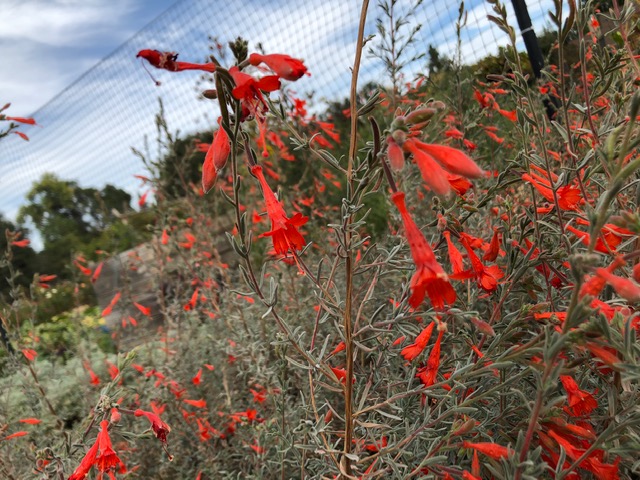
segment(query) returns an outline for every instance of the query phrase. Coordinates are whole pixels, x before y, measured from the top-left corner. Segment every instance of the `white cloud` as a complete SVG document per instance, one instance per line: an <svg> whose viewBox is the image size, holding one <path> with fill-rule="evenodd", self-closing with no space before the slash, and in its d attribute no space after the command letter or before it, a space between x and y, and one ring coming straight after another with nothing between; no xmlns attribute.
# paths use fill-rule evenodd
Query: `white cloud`
<svg viewBox="0 0 640 480"><path fill-rule="evenodd" d="M220 2L212 15L210 0L191 0L182 3L148 29L143 30L39 112L37 118L42 127L25 129L32 139L29 144L13 138L0 142L0 209L11 218L32 183L45 172L54 172L62 178L77 180L81 185L99 187L111 183L126 189L136 198L138 183L133 174L144 173L144 166L130 151L131 146L142 147L144 136L155 137L154 115L157 111L157 96L163 97L170 128L190 132L212 128L216 112L212 102L197 101L194 86L198 74L194 72L174 73L154 70L153 74L163 83L157 89L135 58L137 51L144 48L178 51L184 61L199 61L206 55L207 34L217 35L224 43L240 35L250 40L251 47L260 40L267 52L288 53L304 59L312 74L291 86L299 92L315 91L318 97L347 98L359 10L357 3L340 0L308 0L304 2L283 2L250 0L243 7L231 2ZM109 0L39 2L33 0L14 3L3 13L16 17L16 25L5 30L7 19L0 20L0 54L4 51L7 71L0 76L0 91L16 100L12 115L27 114L34 108L33 91L51 98L78 75L78 64L85 70L97 60L95 50L83 50L77 46L81 39L89 39L92 28L101 35L110 28L121 31L117 20L132 14L133 0ZM424 51L430 43L450 56L455 48L454 22L457 16L457 2L435 12L425 2L414 18L424 23L415 47ZM463 61L471 61L487 54L490 47L497 51L496 39L504 45L506 37L486 19L487 6L474 1L470 3L469 25L463 34ZM51 12L51 25L41 26L40 20L30 22L19 18L43 4L55 5L59 13ZM381 78L381 67L377 59L365 57L360 83ZM372 3L367 30L372 33L377 12ZM34 34L34 25L41 27L45 43ZM410 72L416 72L426 64L426 59L412 66ZM10 38L17 43L14 49L5 47ZM119 6L125 13L112 12L110 5ZM62 18L60 12L69 12L69 18Z"/></svg>
<svg viewBox="0 0 640 480"><path fill-rule="evenodd" d="M13 105L12 114L28 115L32 113L134 33L141 26L140 9L146 3L134 0L4 0L0 14L0 56L3 60L0 69L0 102L11 101ZM148 21L173 0L154 0L143 22Z"/></svg>
<svg viewBox="0 0 640 480"><path fill-rule="evenodd" d="M27 40L58 47L76 46L79 42L94 41L98 36L106 33L120 35L126 33L121 30L114 32L113 28L121 23L121 19L125 17L134 10L134 2L130 0L29 0L25 1L15 0L7 6L3 6L3 14L0 18L0 39L7 40Z"/></svg>

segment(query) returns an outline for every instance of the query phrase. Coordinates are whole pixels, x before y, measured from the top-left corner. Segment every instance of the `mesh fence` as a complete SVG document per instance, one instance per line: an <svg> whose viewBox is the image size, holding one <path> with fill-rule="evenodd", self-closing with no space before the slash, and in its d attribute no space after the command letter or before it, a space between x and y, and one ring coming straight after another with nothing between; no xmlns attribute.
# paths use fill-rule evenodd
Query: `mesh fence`
<svg viewBox="0 0 640 480"><path fill-rule="evenodd" d="M217 116L210 102L200 101L196 87L197 72L171 73L157 70L152 73L163 83L157 88L136 59L136 52L145 48L180 52L180 59L186 61L203 61L207 54L211 36L224 44L240 35L250 41L250 48L260 42L266 52L280 52L304 59L312 74L296 83L295 88L300 96L313 91L316 97L337 100L347 97L361 2L341 0L307 0L303 2L264 0L223 1L200 0L183 0L178 2L36 112L34 116L42 127L29 129L30 142L24 142L15 135L0 142L0 212L10 219L14 218L31 185L46 172L51 172L66 180L76 180L81 186L99 188L109 183L124 189L136 197L138 182L132 175L144 173L144 167L129 147L141 148L145 137L155 138L154 116L158 111L158 97L162 98L170 129L188 133L211 129ZM413 46L417 52L426 52L429 45L435 46L441 54L453 57L456 45L455 24L460 3L426 0L416 10L410 21L423 25ZM498 51L498 46L507 44L507 36L487 19L491 7L483 0L467 1L468 22L462 32L462 61L468 63ZM540 32L545 24L551 0L528 1L529 12L535 29ZM363 59L361 83L381 78L382 64L380 60L368 56ZM373 34L382 11L372 3L366 33ZM410 71L424 70L427 59L423 59L410 66ZM413 2L400 0L396 8L401 10ZM511 24L516 26L515 15L509 10Z"/></svg>

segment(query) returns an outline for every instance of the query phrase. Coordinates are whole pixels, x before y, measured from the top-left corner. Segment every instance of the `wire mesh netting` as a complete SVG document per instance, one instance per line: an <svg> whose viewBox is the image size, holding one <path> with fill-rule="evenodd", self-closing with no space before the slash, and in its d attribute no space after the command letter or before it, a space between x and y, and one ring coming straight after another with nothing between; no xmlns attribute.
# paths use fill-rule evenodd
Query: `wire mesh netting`
<svg viewBox="0 0 640 480"><path fill-rule="evenodd" d="M131 151L131 147L142 148L145 137L155 138L154 117L158 111L158 97L162 97L169 127L184 134L213 129L217 115L212 102L201 101L196 87L198 72L171 73L164 71L152 72L163 84L158 88L136 60L136 52L145 48L179 52L181 61L203 61L206 57L211 36L224 44L240 36L249 41L250 49L260 43L266 52L286 53L304 60L312 74L294 85L299 95L313 92L318 99L339 100L347 97L361 2L338 0L309 0L302 2L259 0L221 2L208 0L183 0L178 2L32 115L42 127L29 130L30 142L24 142L15 135L0 142L0 212L10 219L14 218L32 184L46 172L51 172L66 180L74 180L84 187L101 187L108 183L124 189L136 197L138 182L132 175L144 173L144 165ZM454 57L456 46L455 24L458 16L459 3L428 0L421 3L410 20L422 26L413 45L417 53L424 53L432 44L443 56ZM499 46L507 43L507 36L486 18L492 7L482 0L473 0L464 4L469 17L462 33L461 59L468 63L498 51ZM544 26L552 0L540 0L527 3L534 28L539 32ZM379 59L366 55L363 60L361 84L382 78L383 65ZM380 10L372 4L365 33L374 34ZM408 74L426 70L426 58L409 65ZM399 1L396 8L407 10L415 2ZM517 25L513 11L509 10L512 25Z"/></svg>

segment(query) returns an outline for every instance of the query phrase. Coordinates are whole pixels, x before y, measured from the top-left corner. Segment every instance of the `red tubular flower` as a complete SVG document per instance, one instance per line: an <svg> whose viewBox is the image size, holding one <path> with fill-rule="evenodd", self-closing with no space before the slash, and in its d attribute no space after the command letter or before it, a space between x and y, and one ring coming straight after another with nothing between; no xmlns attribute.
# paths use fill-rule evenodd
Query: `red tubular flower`
<svg viewBox="0 0 640 480"><path fill-rule="evenodd" d="M265 233L260 236L272 236L274 248L277 254L285 254L290 251L294 252L303 248L305 244L305 240L297 229L303 225L308 221L308 217L304 216L298 212L292 217L288 218L281 203L277 199L274 193L269 186L263 174L262 167L258 165L251 166L251 172L260 182L265 200L266 209L271 223L271 231Z"/></svg>
<svg viewBox="0 0 640 480"><path fill-rule="evenodd" d="M101 312L101 317L105 317L111 314L113 308L118 302L121 296L121 292L117 292L112 299L108 306Z"/></svg>
<svg viewBox="0 0 640 480"><path fill-rule="evenodd" d="M592 395L587 392L580 390L579 386L571 376L561 375L560 379L565 390L567 392L569 408L572 415L579 416L590 414L597 406L597 402Z"/></svg>
<svg viewBox="0 0 640 480"><path fill-rule="evenodd" d="M331 370L341 383L346 383L346 370L343 368L330 367ZM351 383L355 383L355 378L353 378Z"/></svg>
<svg viewBox="0 0 640 480"><path fill-rule="evenodd" d="M199 385L201 383L201 379L203 371L202 368L200 368L197 373L192 379L192 383L195 385Z"/></svg>
<svg viewBox="0 0 640 480"><path fill-rule="evenodd" d="M157 50L145 49L138 52L139 53L135 56L143 58L156 68L163 69L174 72L188 70L200 70L211 73L215 71L216 66L213 63L199 64L177 61L178 53L172 52L161 52Z"/></svg>
<svg viewBox="0 0 640 480"><path fill-rule="evenodd" d="M584 201L579 188L569 185L565 185L556 189L556 196L558 199L558 205L561 210L577 210ZM531 175L526 173L522 175L522 179L530 183L548 202L555 202L554 195L550 181L546 178L531 172Z"/></svg>
<svg viewBox="0 0 640 480"><path fill-rule="evenodd" d="M197 400L185 399L184 402L188 404L197 408L206 408L207 406L206 401L203 399Z"/></svg>
<svg viewBox="0 0 640 480"><path fill-rule="evenodd" d="M452 278L458 278L455 276L467 276L464 269L463 258L461 252L457 248L451 239L449 230L443 232L443 236L445 237L447 243L449 258L453 272Z"/></svg>
<svg viewBox="0 0 640 480"><path fill-rule="evenodd" d="M23 349L22 352L26 359L31 362L32 361L36 358L38 354L37 353L35 350L31 349Z"/></svg>
<svg viewBox="0 0 640 480"><path fill-rule="evenodd" d="M472 474L477 477L480 478L480 474L481 472L480 468L480 464L477 450L474 450L472 461Z"/></svg>
<svg viewBox="0 0 640 480"><path fill-rule="evenodd" d="M138 409L134 411L134 415L138 417L143 416L151 423L151 428L155 435L163 444L167 444L167 436L171 429L166 423L162 421L158 415L154 413L141 410L142 409Z"/></svg>
<svg viewBox="0 0 640 480"><path fill-rule="evenodd" d="M0 441L4 441L12 439L17 438L28 435L29 432L25 431L19 431L5 437L1 439L0 440Z"/></svg>
<svg viewBox="0 0 640 480"><path fill-rule="evenodd" d="M83 480L89 472L94 464L98 453L98 442L96 441L93 446L89 449L81 461L79 465L74 471L71 475L68 480Z"/></svg>
<svg viewBox="0 0 640 480"><path fill-rule="evenodd" d="M474 475L466 470L463 470L462 475L462 479L465 480L481 480L481 478L477 476Z"/></svg>
<svg viewBox="0 0 640 480"><path fill-rule="evenodd" d="M429 155L434 159L446 170L451 173L463 176L470 179L481 178L486 175L485 171L480 168L474 161L463 152L454 148L448 146L424 143L413 138L404 143L406 146L408 142L412 149L416 148Z"/></svg>
<svg viewBox="0 0 640 480"><path fill-rule="evenodd" d="M431 248L422 233L413 220L406 207L404 192L397 191L391 197L401 214L406 236L416 268L416 272L412 277L410 286L412 293L408 303L415 309L424 301L425 294L429 296L433 307L437 310L443 309L445 304L453 304L456 299L456 293L449 281L447 275L437 260Z"/></svg>
<svg viewBox="0 0 640 480"><path fill-rule="evenodd" d="M98 445L98 454L95 458L95 464L100 472L108 472L116 466L120 464L121 462L112 447L112 443L108 431L109 421L103 420L100 424L101 430L98 435L96 442Z"/></svg>
<svg viewBox="0 0 640 480"><path fill-rule="evenodd" d="M611 273L606 268L597 268L595 274L602 278L610 285L611 285L618 295L632 303L636 303L640 302L640 287L630 279L617 276Z"/></svg>
<svg viewBox="0 0 640 480"><path fill-rule="evenodd" d="M469 448L475 450L488 456L493 459L498 460L508 457L514 451L504 446L503 446L490 442L483 442L475 443L464 441L463 444L463 448Z"/></svg>
<svg viewBox="0 0 640 480"><path fill-rule="evenodd" d="M236 86L232 91L233 97L242 101L243 111L246 110L247 114L253 116L257 122L260 133L260 143L264 145L263 156L268 156L266 149L266 121L265 112L269 109L261 92L270 92L280 89L280 79L277 75L263 77L258 80L251 76L240 71L237 66L229 68L229 73L233 79ZM242 121L247 116L243 116Z"/></svg>
<svg viewBox="0 0 640 480"><path fill-rule="evenodd" d="M34 425L38 424L42 422L40 419L31 417L32 418L28 418L20 419L19 422L22 423L33 425Z"/></svg>
<svg viewBox="0 0 640 480"><path fill-rule="evenodd" d="M407 151L412 154L413 158L421 173L422 178L426 184L432 191L438 195L445 195L449 194L451 187L447 175L445 171L434 158L434 157L427 152L418 148L416 144L417 140L409 138L402 147Z"/></svg>
<svg viewBox="0 0 640 480"><path fill-rule="evenodd" d="M231 150L229 138L227 133L221 125L221 116L218 120L219 127L210 146L208 148L202 168L202 184L203 192L206 193L213 187L216 181L218 172L224 167L228 159Z"/></svg>
<svg viewBox="0 0 640 480"><path fill-rule="evenodd" d="M146 316L150 316L151 312L151 308L149 307L144 306L136 302L134 302L134 306L144 315Z"/></svg>
<svg viewBox="0 0 640 480"><path fill-rule="evenodd" d="M391 169L395 171L400 171L404 166L405 161L404 158L404 154L401 147L395 141L390 135L387 139L387 156Z"/></svg>
<svg viewBox="0 0 640 480"><path fill-rule="evenodd" d="M25 248L30 245L30 240L28 239L24 239L20 240L16 240L11 242L11 245L17 247L21 248Z"/></svg>
<svg viewBox="0 0 640 480"><path fill-rule="evenodd" d="M435 343L430 353L426 366L419 369L416 375L421 381L425 387L429 387L435 383L436 378L440 364L441 340L445 330L441 330Z"/></svg>
<svg viewBox="0 0 640 480"><path fill-rule="evenodd" d="M619 480L619 470L618 465L620 460L619 458L612 464L606 464L601 461L602 450L600 453L600 458L598 458L598 451L594 451L577 466L593 473L596 478L606 480ZM560 446L565 450L566 454L571 460L575 461L583 455L586 450L577 448L574 442L562 436L550 429L548 432L549 437L553 438L557 443Z"/></svg>
<svg viewBox="0 0 640 480"><path fill-rule="evenodd" d="M460 241L466 250L479 286L489 293L497 289L498 281L504 275L497 265L485 266L473 250L470 244L470 239L471 237L464 233L460 233Z"/></svg>
<svg viewBox="0 0 640 480"><path fill-rule="evenodd" d="M4 120L7 120L30 125L35 125L36 123L35 119L31 118L20 117L6 116L5 115Z"/></svg>
<svg viewBox="0 0 640 480"><path fill-rule="evenodd" d="M96 268L91 276L91 282L95 284L99 278L103 267L103 262L100 262Z"/></svg>
<svg viewBox="0 0 640 480"><path fill-rule="evenodd" d="M263 55L256 53L252 53L249 57L249 63L254 66L258 66L260 63L264 63L281 78L291 81L295 81L297 80L307 73L307 68L302 61L283 54L275 54Z"/></svg>
<svg viewBox="0 0 640 480"><path fill-rule="evenodd" d="M488 248L483 257L483 260L488 261L495 261L499 254L500 250L500 239L498 229L494 228L494 233Z"/></svg>
<svg viewBox="0 0 640 480"><path fill-rule="evenodd" d="M447 172L447 178L449 183L451 187L459 196L463 196L473 185L472 183L462 176L458 175L451 174Z"/></svg>
<svg viewBox="0 0 640 480"><path fill-rule="evenodd" d="M435 322L431 322L417 337L413 344L409 345L402 350L401 354L407 361L411 361L417 357L426 347L428 343L435 325Z"/></svg>

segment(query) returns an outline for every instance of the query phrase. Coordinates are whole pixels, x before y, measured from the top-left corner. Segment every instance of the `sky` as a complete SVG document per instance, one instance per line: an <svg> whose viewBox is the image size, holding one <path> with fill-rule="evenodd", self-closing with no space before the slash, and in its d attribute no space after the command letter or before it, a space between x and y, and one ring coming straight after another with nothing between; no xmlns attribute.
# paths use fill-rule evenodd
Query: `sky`
<svg viewBox="0 0 640 480"><path fill-rule="evenodd" d="M0 11L0 103L12 102L11 114L18 115L30 115L150 22L172 5L177 0L2 0Z"/></svg>
<svg viewBox="0 0 640 480"><path fill-rule="evenodd" d="M162 98L170 130L187 133L215 128L217 115L215 104L197 98L206 85L198 84L199 72L152 71L162 85L157 87L143 68L135 53L144 48L180 52L180 60L198 62L207 58L210 35L224 44L240 35L249 40L251 50L260 42L267 53L286 53L304 60L312 74L289 86L301 96L312 93L316 99L338 100L347 97L359 14L359 1L349 0L139 0L4 0L0 13L0 80L1 104L10 100L13 106L5 113L16 116L34 115L39 125L22 129L32 139L28 143L13 135L0 142L0 213L13 220L30 187L44 172L55 172L60 178L77 181L81 186L102 188L107 182L129 191L135 200L143 191L134 174L146 174L146 167L131 151L131 146L144 151L146 142L153 147L158 99ZM454 25L458 14L458 3L426 0L411 18L423 24L415 46L424 52L430 43L447 55L453 55L456 42ZM483 0L467 0L468 22L462 34L461 58L468 63L495 51L508 39L486 19L491 7ZM381 78L382 64L376 58L364 55L360 83ZM528 1L534 26L542 27L551 0ZM365 34L376 33L377 2L372 1ZM423 71L427 60L409 66L407 76ZM400 0L398 8L406 8L412 0ZM156 149L150 148L150 158L157 158ZM36 249L40 240L32 237Z"/></svg>

